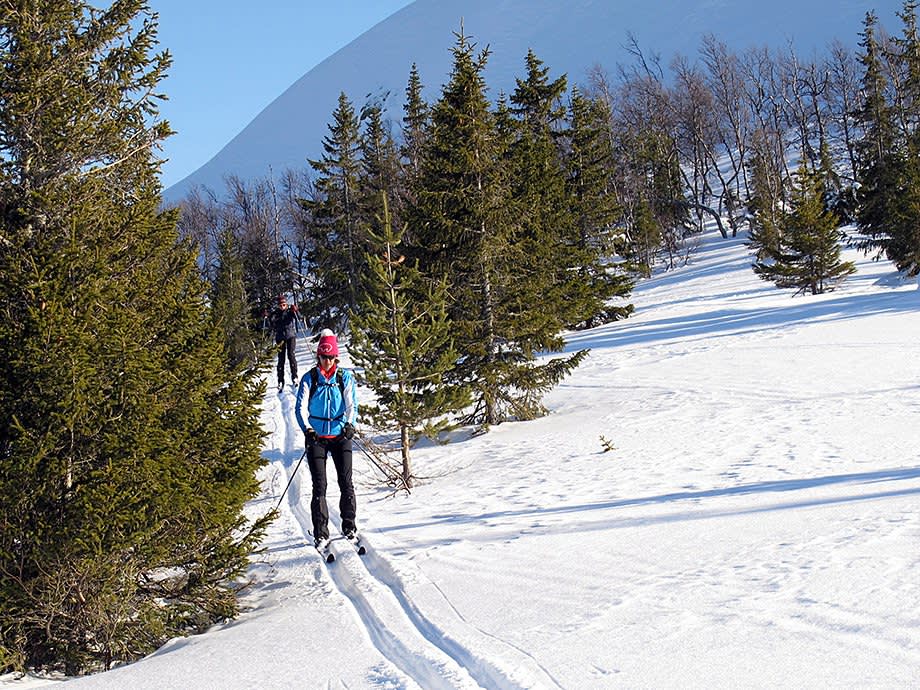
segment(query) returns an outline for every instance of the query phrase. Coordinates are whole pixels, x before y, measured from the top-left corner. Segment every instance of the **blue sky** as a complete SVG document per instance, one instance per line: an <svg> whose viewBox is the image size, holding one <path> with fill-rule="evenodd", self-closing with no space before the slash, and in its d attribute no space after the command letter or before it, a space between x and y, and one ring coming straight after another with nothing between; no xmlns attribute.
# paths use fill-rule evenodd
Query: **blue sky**
<svg viewBox="0 0 920 690"><path fill-rule="evenodd" d="M168 77L160 86L169 97L160 110L177 133L165 143L164 154L170 159L162 168L164 188L170 186L203 165L248 124L256 115L308 70L382 20L413 1L402 0L264 0L260 4L238 0L149 0L151 9L159 14L161 48L169 49L174 61Z"/></svg>

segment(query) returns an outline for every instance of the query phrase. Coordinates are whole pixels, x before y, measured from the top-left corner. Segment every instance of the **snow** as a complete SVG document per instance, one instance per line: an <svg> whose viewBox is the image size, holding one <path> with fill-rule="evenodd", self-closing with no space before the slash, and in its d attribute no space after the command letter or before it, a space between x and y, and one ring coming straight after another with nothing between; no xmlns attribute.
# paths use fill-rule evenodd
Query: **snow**
<svg viewBox="0 0 920 690"><path fill-rule="evenodd" d="M592 348L584 364L545 398L551 414L533 422L503 424L480 436L460 435L447 446L428 444L413 451L414 466L429 479L407 496L375 486L372 468L360 452L355 455L360 525L369 553L363 558L339 540L337 562L326 566L310 544L308 468L300 467L270 531L240 618L196 637L173 640L148 659L69 683L76 689L253 688L709 688L917 687L920 683L920 455L920 292L888 265L847 249L860 271L833 294L793 297L754 276L743 240L708 235L689 265L641 282L632 297L637 313L630 319L568 336L568 349ZM248 507L255 516L276 505L303 450L290 391L265 398L263 494ZM35 687L44 681L32 678L2 686ZM330 479L330 509L335 512L337 487Z"/></svg>
<svg viewBox="0 0 920 690"><path fill-rule="evenodd" d="M224 178L233 174L247 181L309 168L306 160L321 158L323 139L341 93L345 93L358 110L369 100L384 100L395 132L400 122L405 91L412 65L416 64L428 99L436 100L451 71L455 34L462 26L479 48L489 48L490 56L484 73L493 103L501 92L510 93L515 87L515 79L526 76L525 59L530 48L549 70L552 79L567 73L570 86L589 83L588 73L598 64L614 80L620 65L636 65L627 47L632 35L649 61L657 55L665 72L675 55L696 59L704 36L710 33L736 51L764 46L787 51L791 43L803 60L825 54L834 39L855 49L868 5L864 0L774 0L767 2L728 2L724 0L669 0L664 11L661 3L596 0L415 0L309 70L274 100L207 163L163 192L167 202L178 202L196 186L204 186L220 194L225 190ZM896 33L902 26L895 13L903 7L903 0L875 0L870 4L883 26Z"/></svg>

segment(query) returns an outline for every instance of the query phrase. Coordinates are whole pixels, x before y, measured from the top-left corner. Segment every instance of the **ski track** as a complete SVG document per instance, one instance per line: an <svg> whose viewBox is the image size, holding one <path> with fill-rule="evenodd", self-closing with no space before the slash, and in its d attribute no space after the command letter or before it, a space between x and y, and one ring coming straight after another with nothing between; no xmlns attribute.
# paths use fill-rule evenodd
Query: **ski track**
<svg viewBox="0 0 920 690"><path fill-rule="evenodd" d="M446 615L462 624L462 628L451 634L432 620L434 616L427 615L418 604L416 595L412 594L387 560L379 555L365 537L361 541L369 548L364 558L358 557L371 575L388 588L414 626L428 639L467 671L481 686L489 688L510 688L561 687L530 655L468 624L450 603L442 591L430 582L421 583L412 588L417 590L426 589L429 593L426 603L429 607L438 609L438 618L443 619ZM482 648L488 645L514 649L521 657L516 668L531 667L522 670L531 677L514 679L516 670L505 670L479 653L474 651L461 638L476 638L477 648Z"/></svg>
<svg viewBox="0 0 920 690"><path fill-rule="evenodd" d="M361 558L355 553L345 553L334 540L329 547L337 558L333 564L327 564L323 572L338 592L351 606L371 643L385 659L422 688L478 688L461 667L451 659L445 657L435 645L402 614L398 603L388 601L383 592L370 578L364 577L354 561ZM289 492L287 503L308 543L312 543L310 514L300 501L302 476L298 473Z"/></svg>
<svg viewBox="0 0 920 690"><path fill-rule="evenodd" d="M322 573L332 586L331 596L341 596L351 607L373 647L401 673L425 689L505 688L512 690L562 687L527 653L477 629L464 620L439 589L429 582L417 585L418 593L425 592L425 606L435 612L423 610L410 588L386 559L375 548L365 531L361 540L368 550L364 556L338 538L333 538L330 547L337 559L331 564L322 563ZM294 412L295 393L288 385L278 396L270 415L274 428L271 432L281 450L286 484L291 479L285 503L295 519L306 542L312 544L312 522L309 511L309 478L305 464L291 480L303 448ZM335 496L330 496L330 520L335 529L341 522L334 506ZM501 649L501 661L490 659L483 649ZM424 580L420 572L412 580Z"/></svg>

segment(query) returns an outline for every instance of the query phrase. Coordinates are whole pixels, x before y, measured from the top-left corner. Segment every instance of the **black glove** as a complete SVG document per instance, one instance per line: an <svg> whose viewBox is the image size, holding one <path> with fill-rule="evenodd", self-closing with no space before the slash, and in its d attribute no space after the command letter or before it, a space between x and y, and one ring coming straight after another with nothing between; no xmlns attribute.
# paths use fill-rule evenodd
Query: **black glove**
<svg viewBox="0 0 920 690"><path fill-rule="evenodd" d="M341 433L344 439L351 440L354 436L356 431L354 426L350 423L345 423Z"/></svg>
<svg viewBox="0 0 920 690"><path fill-rule="evenodd" d="M308 428L305 432L305 437L308 444L315 443L317 439L317 435L314 429Z"/></svg>

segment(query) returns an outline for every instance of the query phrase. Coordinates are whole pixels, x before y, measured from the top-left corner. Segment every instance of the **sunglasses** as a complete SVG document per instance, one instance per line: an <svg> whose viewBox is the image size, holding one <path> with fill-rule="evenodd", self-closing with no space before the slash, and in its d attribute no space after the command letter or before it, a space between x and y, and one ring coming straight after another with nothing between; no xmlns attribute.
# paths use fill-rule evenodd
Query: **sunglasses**
<svg viewBox="0 0 920 690"><path fill-rule="evenodd" d="M324 360L334 360L336 356L328 355L319 355L319 359Z"/></svg>

